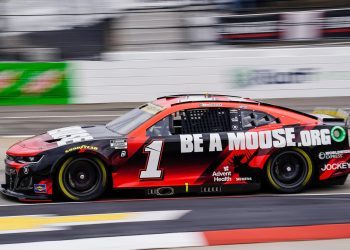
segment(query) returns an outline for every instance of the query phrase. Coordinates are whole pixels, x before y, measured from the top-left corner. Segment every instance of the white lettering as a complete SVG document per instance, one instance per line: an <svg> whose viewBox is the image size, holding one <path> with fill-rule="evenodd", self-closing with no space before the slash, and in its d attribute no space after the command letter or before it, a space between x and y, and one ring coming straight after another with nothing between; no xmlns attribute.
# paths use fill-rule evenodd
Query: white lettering
<svg viewBox="0 0 350 250"><path fill-rule="evenodd" d="M194 143L194 151L197 152L203 152L203 145L202 147L203 142L202 135L200 134L195 134L193 135Z"/></svg>
<svg viewBox="0 0 350 250"><path fill-rule="evenodd" d="M320 130L321 138L321 144L324 145L330 145L331 143L331 138L329 129L322 129Z"/></svg>
<svg viewBox="0 0 350 250"><path fill-rule="evenodd" d="M272 138L271 131L263 131L259 132L259 144L261 149L267 149L272 148Z"/></svg>
<svg viewBox="0 0 350 250"><path fill-rule="evenodd" d="M295 140L294 128L285 128L286 138L286 142L287 146L296 146L296 144L294 140Z"/></svg>
<svg viewBox="0 0 350 250"><path fill-rule="evenodd" d="M221 139L219 134L215 133L216 134L210 134L210 141L209 152L218 151L222 151L222 146Z"/></svg>
<svg viewBox="0 0 350 250"><path fill-rule="evenodd" d="M344 162L340 163L327 164L320 170L322 171L333 170L350 169L350 163Z"/></svg>
<svg viewBox="0 0 350 250"><path fill-rule="evenodd" d="M301 131L300 133L300 137L302 145L303 146L311 146L312 140L311 142L311 137L309 131L305 130L306 131Z"/></svg>
<svg viewBox="0 0 350 250"><path fill-rule="evenodd" d="M245 136L243 132L240 132L236 133L228 133L229 149L230 151L235 150L245 150Z"/></svg>
<svg viewBox="0 0 350 250"><path fill-rule="evenodd" d="M310 132L312 145L321 145L321 138L320 131L318 130L311 130Z"/></svg>
<svg viewBox="0 0 350 250"><path fill-rule="evenodd" d="M273 130L272 133L273 138L277 140L273 141L273 146L276 148L281 148L286 147L286 140L283 136L285 133L284 129L275 129L277 130Z"/></svg>
<svg viewBox="0 0 350 250"><path fill-rule="evenodd" d="M180 135L181 147L181 153L189 153L193 152L193 139L192 135Z"/></svg>
<svg viewBox="0 0 350 250"><path fill-rule="evenodd" d="M227 133L228 151L239 150L250 150L275 148L292 147L298 146L303 147L325 145L331 144L331 138L329 129L313 130L303 130L299 132L300 141L296 142L295 140L297 136L294 128L283 128L270 131L234 132ZM222 139L219 133L212 133L208 135L210 140L204 141L202 134L184 135L180 135L181 145L181 153L202 152L206 150L210 152L215 152L222 151L226 141L222 142ZM322 153L320 157L323 157Z"/></svg>
<svg viewBox="0 0 350 250"><path fill-rule="evenodd" d="M258 136L257 132L248 132L244 135L246 135L246 145L247 149L251 150L256 149L259 147Z"/></svg>

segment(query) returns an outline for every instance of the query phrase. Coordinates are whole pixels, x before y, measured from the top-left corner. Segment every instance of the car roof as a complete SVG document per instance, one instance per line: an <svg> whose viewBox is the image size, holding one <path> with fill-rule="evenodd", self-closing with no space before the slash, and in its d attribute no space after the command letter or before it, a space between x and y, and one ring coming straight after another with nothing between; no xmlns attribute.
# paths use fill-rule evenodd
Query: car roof
<svg viewBox="0 0 350 250"><path fill-rule="evenodd" d="M318 119L313 115L309 114L292 109L259 101L248 98L242 98L244 97L226 95L214 94L181 94L177 95L170 95L157 98L156 100L151 103L160 106L164 108L168 108L177 105L188 103L212 102L224 102L252 104L259 105L260 107L271 108L277 109L282 111L289 112L313 119Z"/></svg>
<svg viewBox="0 0 350 250"><path fill-rule="evenodd" d="M153 103L157 105L165 107L169 107L174 105L186 103L201 102L232 102L247 103L258 104L259 102L248 98L244 98L237 96L224 95L214 94L182 94L180 95L170 95L157 98Z"/></svg>

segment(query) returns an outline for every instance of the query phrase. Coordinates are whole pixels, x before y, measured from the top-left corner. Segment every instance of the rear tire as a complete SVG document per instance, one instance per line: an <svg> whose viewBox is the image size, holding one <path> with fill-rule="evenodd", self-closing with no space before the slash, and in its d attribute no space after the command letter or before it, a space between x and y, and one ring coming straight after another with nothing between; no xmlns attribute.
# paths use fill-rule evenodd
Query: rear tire
<svg viewBox="0 0 350 250"><path fill-rule="evenodd" d="M294 193L301 192L309 184L312 179L313 173L313 166L312 161L306 152L298 148L288 150L279 152L270 159L269 160L266 169L266 177L268 185L275 191L282 193Z"/></svg>
<svg viewBox="0 0 350 250"><path fill-rule="evenodd" d="M71 157L64 161L64 162L60 168L56 177L57 185L60 192L66 199L76 201L88 201L96 199L100 197L105 191L107 187L107 172L105 167L103 163L97 158L80 157L77 158Z"/></svg>

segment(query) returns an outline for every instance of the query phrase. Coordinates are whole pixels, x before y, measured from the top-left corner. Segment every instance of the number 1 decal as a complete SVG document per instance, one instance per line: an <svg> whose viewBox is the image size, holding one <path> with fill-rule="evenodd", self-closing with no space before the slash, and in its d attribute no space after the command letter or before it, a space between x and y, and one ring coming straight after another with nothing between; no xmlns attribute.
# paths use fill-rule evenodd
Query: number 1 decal
<svg viewBox="0 0 350 250"><path fill-rule="evenodd" d="M160 141L154 141L147 145L145 147L144 151L148 153L148 157L147 162L146 169L141 171L140 174L140 179L148 179L161 178L162 174L162 170L158 169L163 146L163 141L158 140Z"/></svg>

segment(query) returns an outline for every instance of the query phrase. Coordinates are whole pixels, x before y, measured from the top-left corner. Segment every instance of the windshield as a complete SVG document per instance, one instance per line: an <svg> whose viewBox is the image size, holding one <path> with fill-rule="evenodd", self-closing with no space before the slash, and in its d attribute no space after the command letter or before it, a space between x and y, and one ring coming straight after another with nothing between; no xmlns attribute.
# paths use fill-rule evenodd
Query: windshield
<svg viewBox="0 0 350 250"><path fill-rule="evenodd" d="M108 123L106 126L108 129L119 134L126 135L149 119L162 110L163 110L163 108L153 104L150 103L135 109L134 109L128 112L114 120Z"/></svg>

